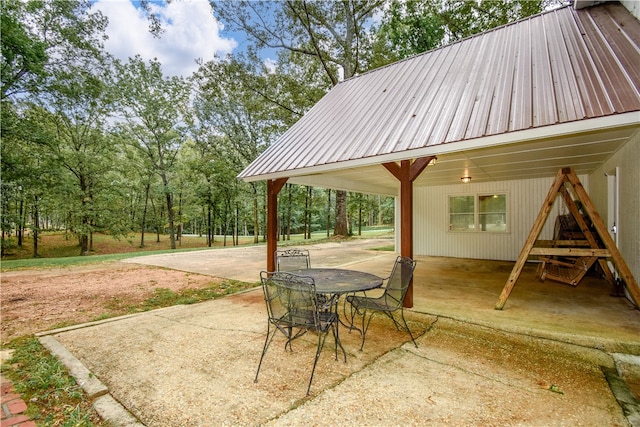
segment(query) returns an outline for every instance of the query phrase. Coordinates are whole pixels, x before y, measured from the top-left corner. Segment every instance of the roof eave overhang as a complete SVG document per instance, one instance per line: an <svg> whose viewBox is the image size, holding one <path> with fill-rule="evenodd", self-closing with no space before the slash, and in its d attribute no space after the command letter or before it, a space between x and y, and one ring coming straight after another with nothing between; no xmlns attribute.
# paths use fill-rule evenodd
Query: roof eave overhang
<svg viewBox="0 0 640 427"><path fill-rule="evenodd" d="M602 117L594 118L506 133L484 137L434 145L421 148L333 163L250 176L241 176L242 181L251 182L284 178L291 178L322 174L335 171L423 157L437 155L469 151L477 149L521 142L529 142L541 139L552 138L560 138L571 135L635 126L640 126L640 111L633 111L624 113Z"/></svg>

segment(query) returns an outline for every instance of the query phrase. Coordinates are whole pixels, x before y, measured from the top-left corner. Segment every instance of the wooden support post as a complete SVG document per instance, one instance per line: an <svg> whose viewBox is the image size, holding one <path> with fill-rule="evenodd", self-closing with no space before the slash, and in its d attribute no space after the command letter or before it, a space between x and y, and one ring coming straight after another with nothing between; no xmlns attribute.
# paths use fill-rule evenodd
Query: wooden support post
<svg viewBox="0 0 640 427"><path fill-rule="evenodd" d="M267 271L272 272L276 270L274 255L277 249L277 223L278 217L277 213L278 209L278 205L277 198L278 194L289 178L279 178L281 179L267 180L267 265Z"/></svg>
<svg viewBox="0 0 640 427"><path fill-rule="evenodd" d="M401 248L400 255L413 259L413 183L435 157L435 156L426 157L417 159L412 163L410 160L402 160L399 165L395 162L382 164L386 169L400 181L400 200L401 208L400 217L401 231L400 229L401 240L400 244ZM413 280L412 280L407 291L403 304L404 307L413 307Z"/></svg>
<svg viewBox="0 0 640 427"><path fill-rule="evenodd" d="M496 304L495 309L501 310L506 302L522 271L530 252L534 245L544 225L555 200L561 187L564 183L564 174L563 170L559 170L546 198L523 247L511 273Z"/></svg>

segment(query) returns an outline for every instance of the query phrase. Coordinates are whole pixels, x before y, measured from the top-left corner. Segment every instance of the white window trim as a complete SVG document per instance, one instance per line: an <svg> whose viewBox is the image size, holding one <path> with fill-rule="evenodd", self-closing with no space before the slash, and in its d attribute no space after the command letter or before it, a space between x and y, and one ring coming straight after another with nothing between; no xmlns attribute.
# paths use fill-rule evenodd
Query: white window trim
<svg viewBox="0 0 640 427"><path fill-rule="evenodd" d="M470 192L450 194L447 195L447 232L457 234L507 234L511 232L510 207L510 195L508 191L481 191L479 192ZM479 217L480 214L478 209L479 203L479 197L484 196L493 196L496 195L504 195L506 199L505 213L506 223L505 231L484 231L480 230ZM450 226L451 222L450 220L451 216L450 205L451 197L458 197L462 196L474 196L474 229L465 231L457 230L451 230Z"/></svg>

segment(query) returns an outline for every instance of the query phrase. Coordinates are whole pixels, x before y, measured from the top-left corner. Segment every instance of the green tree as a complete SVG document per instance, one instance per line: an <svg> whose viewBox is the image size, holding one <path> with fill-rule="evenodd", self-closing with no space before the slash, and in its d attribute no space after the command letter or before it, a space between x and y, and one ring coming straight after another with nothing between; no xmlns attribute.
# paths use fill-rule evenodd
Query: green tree
<svg viewBox="0 0 640 427"><path fill-rule="evenodd" d="M25 4L19 1L10 1L2 0L2 11L0 15L1 53L1 80L0 99L25 90L31 85L26 82L44 74L44 67L47 61L46 44L31 34L23 20Z"/></svg>
<svg viewBox="0 0 640 427"><path fill-rule="evenodd" d="M192 134L200 150L203 162L221 162L227 165L223 168L216 166L217 174L205 174L209 185L229 186L235 179L228 180L227 173L233 173L234 177L266 148L291 122L291 111L284 113L285 109L268 100L268 98L276 99L275 93L282 84L264 69L256 70L246 63L229 59L225 61L205 63L194 77L197 94L194 105L195 120ZM252 228L254 235L254 242L258 243L260 228L259 223L261 191L260 184L236 183L238 193L223 192L218 194L224 197L248 191L252 193ZM280 102L293 107L287 99L280 99ZM207 194L211 201L212 193ZM245 84L239 85L239 80Z"/></svg>
<svg viewBox="0 0 640 427"><path fill-rule="evenodd" d="M104 132L104 127L110 112L111 103L110 92L100 76L93 73L88 64L82 66L70 66L66 69L55 71L49 80L46 91L41 92L37 100L39 107L33 110L34 116L31 122L32 128L36 130L34 142L45 148L48 161L52 169L61 168L68 173L51 193L62 189L60 196L61 203L67 203L69 215L69 225L79 238L81 255L87 255L90 249L90 237L94 228L107 229L116 234L120 233L120 213L117 208L118 196L113 192L117 187L110 185L115 149L113 142Z"/></svg>
<svg viewBox="0 0 640 427"><path fill-rule="evenodd" d="M281 2L257 1L224 1L212 2L213 8L223 22L236 30L244 31L253 42L254 54L262 48L273 48L286 51L289 55L281 55L280 60L285 60L300 65L306 70L305 62L311 62L322 68L324 79L333 87L343 78L348 78L368 69L365 52L370 48L367 26L371 23L373 14L384 5L384 0L351 0L326 2L298 1L289 0ZM334 235L347 235L348 231L346 203L347 195L346 191L337 191L336 196L336 217ZM297 91L304 93L308 93L301 84ZM264 19L273 16L273 20Z"/></svg>
<svg viewBox="0 0 640 427"><path fill-rule="evenodd" d="M431 13L438 17L445 29L444 43L448 43L536 14L541 12L549 7L562 4L561 0L482 0L478 1L448 0L441 1L430 0L426 1L426 11Z"/></svg>
<svg viewBox="0 0 640 427"><path fill-rule="evenodd" d="M375 31L374 45L370 53L370 64L372 68L377 68L407 57L439 47L443 40L445 30L439 17L431 11L427 2L392 0L385 12L382 21Z"/></svg>
<svg viewBox="0 0 640 427"><path fill-rule="evenodd" d="M108 20L98 12L91 12L91 4L89 0L27 0L1 0L2 13L0 14L1 28L1 76L2 86L0 92L2 100L13 94L38 92L44 79L55 70L63 68L69 59L84 56L95 57L102 49L102 42L106 37L104 32Z"/></svg>
<svg viewBox="0 0 640 427"><path fill-rule="evenodd" d="M52 100L59 98L60 92L56 87L63 72L73 66L100 56L107 20L99 13L91 13L89 0L52 0L48 1L32 0L1 0L1 82L0 99L2 110L2 120L0 124L2 135L2 167L3 183L11 183L22 190L15 194L20 200L19 229L23 229L30 209L31 228L34 233L34 256L38 255L37 248L40 212L40 207L57 205L51 197L61 182L66 182L60 163L55 162L47 144L58 136L54 130L54 121L61 119ZM69 199L66 193L57 203L60 207Z"/></svg>
<svg viewBox="0 0 640 427"><path fill-rule="evenodd" d="M424 52L478 33L539 13L548 8L561 4L561 0L481 0L477 1L459 0L431 0L419 1L392 0L385 11L381 22L375 30L375 41L370 62L373 67L377 67Z"/></svg>
<svg viewBox="0 0 640 427"><path fill-rule="evenodd" d="M189 82L179 77L165 77L162 72L161 65L157 60L151 60L147 65L138 55L124 64L116 61L117 87L117 103L122 118L120 128L126 140L131 142L143 154L151 168L161 178L165 198L171 249L176 249L176 235L174 202L173 173L176 167L177 155L182 144L186 140L191 111L189 101L191 90Z"/></svg>

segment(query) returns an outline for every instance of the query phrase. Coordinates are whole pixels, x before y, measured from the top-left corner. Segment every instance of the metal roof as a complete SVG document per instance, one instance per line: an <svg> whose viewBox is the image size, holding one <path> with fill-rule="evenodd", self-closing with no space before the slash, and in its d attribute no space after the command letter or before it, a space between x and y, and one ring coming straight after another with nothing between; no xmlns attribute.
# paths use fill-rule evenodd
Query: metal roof
<svg viewBox="0 0 640 427"><path fill-rule="evenodd" d="M609 140L609 146L596 150L605 159L640 126L640 23L620 3L608 3L579 10L568 6L528 18L372 71L339 83L293 126L238 176L249 181L285 177L300 177L297 182L341 188L338 182L332 184L328 178L317 179L323 173L350 169L362 179L362 172L384 173L378 163L437 154L441 165L441 154L451 153L450 161L470 150L486 150L469 159L473 168L475 158L505 156L504 145L535 140L537 145L520 151L535 151L538 155L560 146L575 147L579 143L557 138L588 132L587 145ZM602 130L619 127L617 136L598 135ZM583 148L574 149L572 155L589 155ZM368 191L355 185L341 185L355 190ZM370 181L369 190L379 185ZM552 166L551 175L559 168ZM460 171L451 174L460 177ZM499 175L487 177L499 179Z"/></svg>

